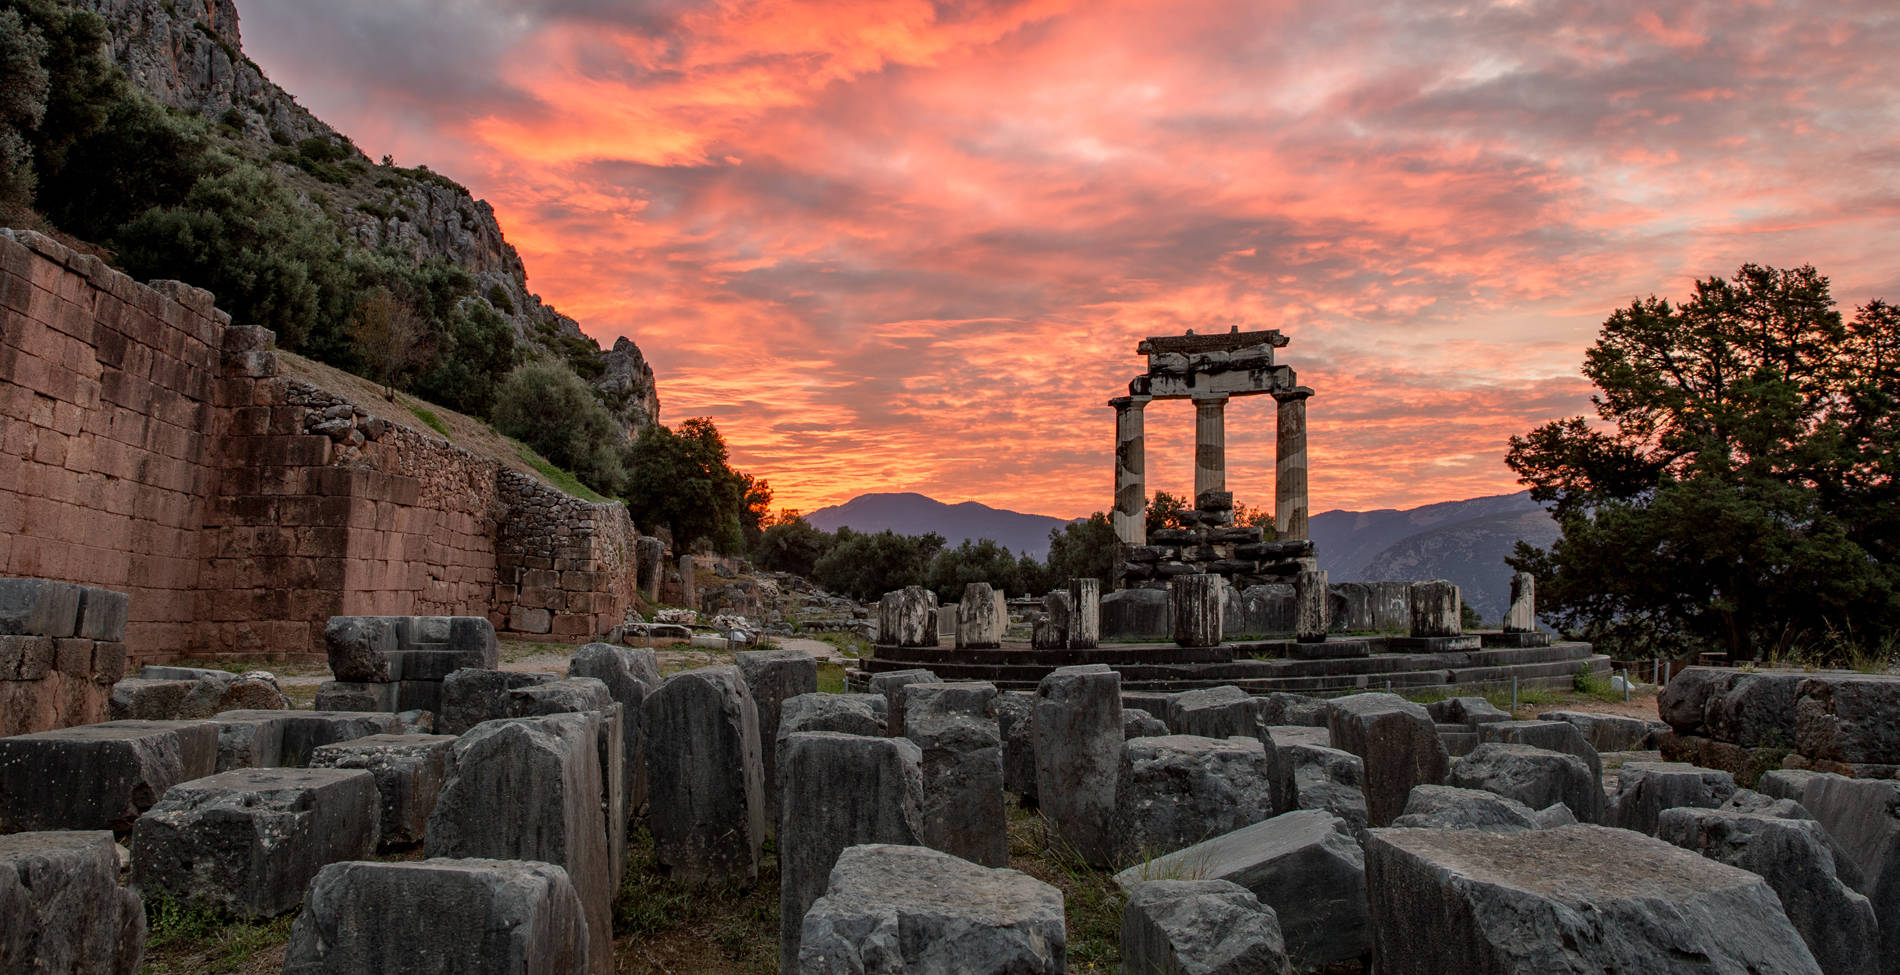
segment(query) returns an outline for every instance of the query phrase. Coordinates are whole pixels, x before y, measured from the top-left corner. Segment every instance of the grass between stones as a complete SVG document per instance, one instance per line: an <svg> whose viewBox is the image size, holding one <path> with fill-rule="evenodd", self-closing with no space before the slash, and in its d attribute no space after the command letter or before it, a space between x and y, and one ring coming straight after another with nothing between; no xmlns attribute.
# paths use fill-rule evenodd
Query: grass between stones
<svg viewBox="0 0 1900 975"><path fill-rule="evenodd" d="M146 900L148 935L141 975L261 975L282 972L285 951L294 915L256 922L236 920L207 909L189 907L169 899L155 898Z"/></svg>

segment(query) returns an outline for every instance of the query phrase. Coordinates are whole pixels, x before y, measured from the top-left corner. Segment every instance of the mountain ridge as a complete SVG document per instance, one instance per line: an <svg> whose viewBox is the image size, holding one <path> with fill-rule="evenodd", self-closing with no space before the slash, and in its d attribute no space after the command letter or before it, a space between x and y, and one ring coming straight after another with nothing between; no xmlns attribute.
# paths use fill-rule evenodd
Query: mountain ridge
<svg viewBox="0 0 1900 975"><path fill-rule="evenodd" d="M1010 511L971 501L946 503L915 492L882 492L860 495L841 504L820 508L805 516L814 527L833 532L839 527L850 527L853 531L876 532L888 529L901 534L916 535L935 530L950 546L987 538L1009 548L1011 552L1045 559L1049 548L1049 532L1070 523L1068 519Z"/></svg>

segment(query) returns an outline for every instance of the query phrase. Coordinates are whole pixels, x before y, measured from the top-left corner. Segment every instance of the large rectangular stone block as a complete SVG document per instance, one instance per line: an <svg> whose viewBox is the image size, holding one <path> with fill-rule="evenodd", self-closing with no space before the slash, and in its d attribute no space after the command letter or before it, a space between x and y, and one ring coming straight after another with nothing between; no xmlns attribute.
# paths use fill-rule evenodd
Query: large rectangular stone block
<svg viewBox="0 0 1900 975"><path fill-rule="evenodd" d="M83 588L70 583L43 579L23 578L0 578L0 635L26 635L56 638L71 638L77 631Z"/></svg>
<svg viewBox="0 0 1900 975"><path fill-rule="evenodd" d="M46 830L129 830L138 817L174 784L213 773L218 755L218 726L208 721L119 721L68 728L0 739L0 833Z"/></svg>
<svg viewBox="0 0 1900 975"><path fill-rule="evenodd" d="M1120 848L1113 830L1116 807L1115 785L1124 738L1119 674L1103 664L1058 668L1039 682L1033 718L1038 802L1051 835L1093 865L1112 863Z"/></svg>
<svg viewBox="0 0 1900 975"><path fill-rule="evenodd" d="M139 971L147 932L146 919L139 896L118 886L119 868L112 833L104 831L53 831L0 836L0 972L41 975L135 975Z"/></svg>
<svg viewBox="0 0 1900 975"><path fill-rule="evenodd" d="M1117 825L1125 860L1146 860L1264 820L1274 813L1269 763L1263 744L1256 738L1216 738L1187 735L1164 735L1129 739L1123 746L1117 784Z"/></svg>
<svg viewBox="0 0 1900 975"><path fill-rule="evenodd" d="M1445 783L1450 758L1425 707L1391 694L1355 694L1332 701L1328 710L1328 725L1333 746L1359 756L1365 764L1364 788L1371 824L1377 827L1402 814L1412 785Z"/></svg>
<svg viewBox="0 0 1900 975"><path fill-rule="evenodd" d="M381 734L319 746L313 753L310 768L360 769L372 773L380 801L380 845L387 848L412 845L423 842L428 819L444 782L456 737L441 735Z"/></svg>
<svg viewBox="0 0 1900 975"><path fill-rule="evenodd" d="M759 747L768 831L777 829L778 788L776 774L776 741L783 702L793 697L817 691L817 662L809 652L796 650L761 650L735 653L735 662L744 678L758 714Z"/></svg>
<svg viewBox="0 0 1900 975"><path fill-rule="evenodd" d="M1002 743L994 702L996 690L993 684L980 682L911 684L905 687L905 736L920 749L923 757L924 797L924 844L986 867L1008 865Z"/></svg>
<svg viewBox="0 0 1900 975"><path fill-rule="evenodd" d="M443 682L441 707L436 716L436 731L443 734L459 735L486 721L512 716L512 712L507 695L510 690L560 680L559 675L550 673L524 673L484 669L468 668L453 672Z"/></svg>
<svg viewBox="0 0 1900 975"><path fill-rule="evenodd" d="M1187 972L1226 975L1290 975L1291 969L1276 915L1249 890L1224 880L1158 879L1139 884L1131 892L1122 914L1121 935L1122 971L1128 975L1174 975Z"/></svg>
<svg viewBox="0 0 1900 975"><path fill-rule="evenodd" d="M764 829L763 777L756 707L737 666L714 666L678 673L667 678L643 703L643 719L651 740L667 746L648 748L649 824L659 859L673 877L695 883L751 882L757 879Z"/></svg>

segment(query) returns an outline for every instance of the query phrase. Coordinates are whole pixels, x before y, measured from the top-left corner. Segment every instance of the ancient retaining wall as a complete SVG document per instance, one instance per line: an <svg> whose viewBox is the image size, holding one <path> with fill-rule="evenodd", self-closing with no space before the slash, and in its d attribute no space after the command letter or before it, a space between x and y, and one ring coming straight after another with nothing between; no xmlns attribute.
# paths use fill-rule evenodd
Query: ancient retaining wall
<svg viewBox="0 0 1900 975"><path fill-rule="evenodd" d="M232 325L206 292L174 283L141 285L36 233L0 231L0 418L0 575L44 577L122 590L131 594L127 652L138 663L197 656L292 658L322 654L321 627L330 615L487 615L500 631L573 640L600 634L620 622L634 597L634 529L622 505L588 503L441 440L383 420L331 392L278 375L267 330Z"/></svg>

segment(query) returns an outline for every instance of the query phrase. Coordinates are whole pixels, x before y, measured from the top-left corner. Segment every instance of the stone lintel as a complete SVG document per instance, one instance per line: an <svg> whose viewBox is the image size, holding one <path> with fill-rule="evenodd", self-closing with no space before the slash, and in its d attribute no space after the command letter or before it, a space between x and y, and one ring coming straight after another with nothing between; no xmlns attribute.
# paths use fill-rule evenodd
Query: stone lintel
<svg viewBox="0 0 1900 975"><path fill-rule="evenodd" d="M1180 336L1148 336L1137 345L1137 353L1147 355L1162 353L1194 354L1221 351L1231 352L1259 347L1272 348L1285 347L1289 341L1279 330L1268 330L1241 332L1236 325L1230 332L1198 335L1191 330Z"/></svg>
<svg viewBox="0 0 1900 975"><path fill-rule="evenodd" d="M1236 396L1289 393L1298 390L1296 375L1291 367L1275 365L1256 369L1197 373L1186 375L1158 374L1152 372L1135 378L1130 384L1131 394L1144 394L1153 399L1178 399L1221 394Z"/></svg>

